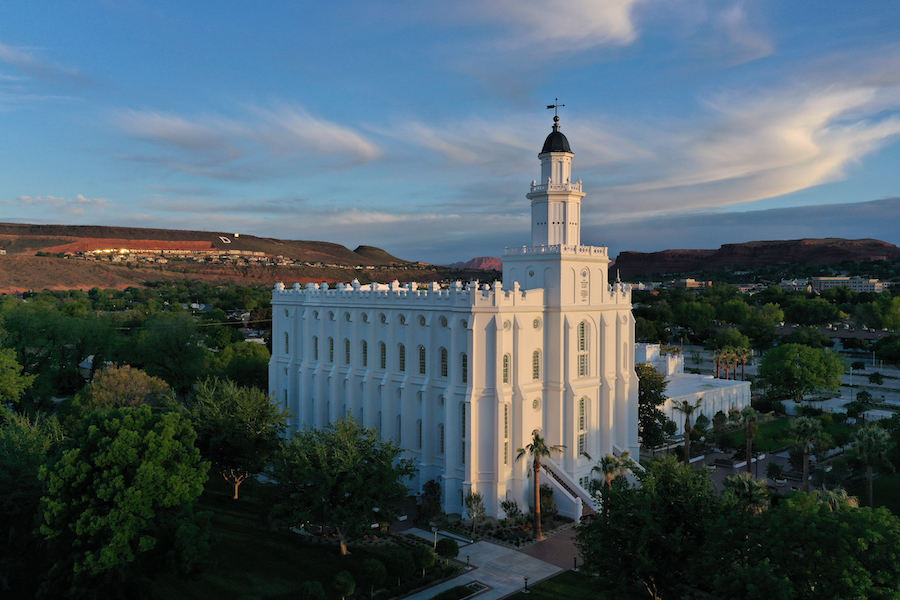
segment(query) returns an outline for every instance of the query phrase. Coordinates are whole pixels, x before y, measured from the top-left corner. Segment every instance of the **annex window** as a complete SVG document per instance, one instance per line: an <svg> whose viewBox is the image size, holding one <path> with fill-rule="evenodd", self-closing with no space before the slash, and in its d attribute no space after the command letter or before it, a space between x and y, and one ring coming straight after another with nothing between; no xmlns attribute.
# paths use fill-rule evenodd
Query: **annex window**
<svg viewBox="0 0 900 600"><path fill-rule="evenodd" d="M402 444L402 418L399 414L397 417L397 443L398 445Z"/></svg>
<svg viewBox="0 0 900 600"><path fill-rule="evenodd" d="M505 354L502 359L502 382L507 385L509 382L510 354Z"/></svg>
<svg viewBox="0 0 900 600"><path fill-rule="evenodd" d="M461 451L460 456L461 460L461 464L465 465L466 463L466 444L464 438L461 442L460 447Z"/></svg>
<svg viewBox="0 0 900 600"><path fill-rule="evenodd" d="M420 346L418 350L419 360L419 374L425 375L426 371L426 350L424 346Z"/></svg>
<svg viewBox="0 0 900 600"><path fill-rule="evenodd" d="M439 428L439 453L442 454L444 453L445 436L444 435L444 425L440 423Z"/></svg>
<svg viewBox="0 0 900 600"><path fill-rule="evenodd" d="M578 325L577 332L577 347L578 355L577 359L578 371L578 377L586 377L588 373L588 360L586 335L587 325L585 321L583 321Z"/></svg>
<svg viewBox="0 0 900 600"><path fill-rule="evenodd" d="M584 454L586 450L586 436L585 432L578 435L578 455L580 456Z"/></svg>
<svg viewBox="0 0 900 600"><path fill-rule="evenodd" d="M367 368L367 341L363 340L361 344L361 352L362 366Z"/></svg>
<svg viewBox="0 0 900 600"><path fill-rule="evenodd" d="M461 354L461 377L462 383L468 383L468 359L467 354Z"/></svg>
<svg viewBox="0 0 900 600"><path fill-rule="evenodd" d="M333 338L328 338L329 348L329 362L332 363L334 362L334 342Z"/></svg>
<svg viewBox="0 0 900 600"><path fill-rule="evenodd" d="M290 350L289 335L289 333L285 332L284 335L284 350L285 354L289 354Z"/></svg>
<svg viewBox="0 0 900 600"><path fill-rule="evenodd" d="M380 369L384 370L386 367L387 356L386 353L386 344L382 341L379 346L380 348Z"/></svg>
<svg viewBox="0 0 900 600"><path fill-rule="evenodd" d="M344 364L349 366L351 355L351 345L349 339L344 339Z"/></svg>
<svg viewBox="0 0 900 600"><path fill-rule="evenodd" d="M586 399L582 397L579 401L579 413L578 417L579 431L584 431L586 423Z"/></svg>
<svg viewBox="0 0 900 600"><path fill-rule="evenodd" d="M461 420L461 437L464 439L466 436L466 404L461 402L460 406Z"/></svg>
<svg viewBox="0 0 900 600"><path fill-rule="evenodd" d="M541 354L540 350L536 350L533 352L532 363L532 374L533 380L539 380L541 377Z"/></svg>
<svg viewBox="0 0 900 600"><path fill-rule="evenodd" d="M440 348L440 375L443 379L448 377L448 351L444 348Z"/></svg>
<svg viewBox="0 0 900 600"><path fill-rule="evenodd" d="M319 358L318 340L317 336L314 336L312 340L313 344L313 360L318 360Z"/></svg>
<svg viewBox="0 0 900 600"><path fill-rule="evenodd" d="M505 440L504 445L504 455L503 459L504 461L504 465L508 465L509 463L509 442Z"/></svg>
<svg viewBox="0 0 900 600"><path fill-rule="evenodd" d="M417 446L420 450L422 448L423 434L422 425L422 421L418 419L417 424Z"/></svg>
<svg viewBox="0 0 900 600"><path fill-rule="evenodd" d="M399 361L398 370L401 372L405 372L405 357L406 359L405 350L405 346L401 344L398 349L398 363Z"/></svg>

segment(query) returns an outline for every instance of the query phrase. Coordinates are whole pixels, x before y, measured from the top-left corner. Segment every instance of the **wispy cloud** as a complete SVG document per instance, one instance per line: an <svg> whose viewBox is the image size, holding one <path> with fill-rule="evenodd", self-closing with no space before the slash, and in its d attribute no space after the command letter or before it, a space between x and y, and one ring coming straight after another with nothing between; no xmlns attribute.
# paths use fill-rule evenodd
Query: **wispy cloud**
<svg viewBox="0 0 900 600"><path fill-rule="evenodd" d="M307 161L318 166L339 168L372 161L380 156L380 150L372 141L349 127L312 116L301 106L281 105L275 108L247 107L245 119L234 119L217 115L189 118L179 115L154 111L123 111L114 116L120 130L165 149L163 154L131 155L122 158L153 164L171 170L224 180L248 180L284 174L297 166L298 161Z"/></svg>
<svg viewBox="0 0 900 600"><path fill-rule="evenodd" d="M54 211L77 217L83 216L89 211L102 211L113 203L109 200L104 198L87 198L81 194L77 194L75 198L71 198L50 196L20 196L16 198L16 202L24 205L28 205L36 207L51 207Z"/></svg>
<svg viewBox="0 0 900 600"><path fill-rule="evenodd" d="M76 69L62 65L53 61L39 58L34 51L13 47L0 41L0 60L25 74L38 79L56 82L62 82L82 86L90 83L90 78Z"/></svg>

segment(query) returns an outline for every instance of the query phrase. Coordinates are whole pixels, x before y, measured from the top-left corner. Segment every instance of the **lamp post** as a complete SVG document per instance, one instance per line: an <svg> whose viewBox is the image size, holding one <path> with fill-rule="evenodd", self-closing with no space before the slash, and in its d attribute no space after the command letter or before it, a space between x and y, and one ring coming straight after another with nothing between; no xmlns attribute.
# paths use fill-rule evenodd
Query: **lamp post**
<svg viewBox="0 0 900 600"><path fill-rule="evenodd" d="M436 550L437 535L438 529L436 526L432 525L431 529L434 535L434 538L433 549Z"/></svg>
<svg viewBox="0 0 900 600"><path fill-rule="evenodd" d="M467 555L467 561L466 570L471 570L472 568L470 564L470 556Z"/></svg>
<svg viewBox="0 0 900 600"><path fill-rule="evenodd" d="M526 594L530 593L530 591L528 589L528 583L529 577L525 576L524 579L524 588L523 593Z"/></svg>

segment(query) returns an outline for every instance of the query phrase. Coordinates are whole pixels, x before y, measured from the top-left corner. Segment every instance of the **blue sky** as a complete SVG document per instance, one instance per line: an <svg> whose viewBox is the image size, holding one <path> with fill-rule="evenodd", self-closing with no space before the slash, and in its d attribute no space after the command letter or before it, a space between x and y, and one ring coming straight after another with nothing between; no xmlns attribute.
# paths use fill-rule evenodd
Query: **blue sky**
<svg viewBox="0 0 900 600"><path fill-rule="evenodd" d="M584 181L583 243L609 246L611 252L716 247L723 243L807 237L872 237L900 245L900 3L893 1L518 0L269 2L142 2L135 0L56 2L10 0L0 4L0 222L96 224L207 230L379 246L403 258L441 263L502 254L502 247L530 243L528 186L539 174L538 153L553 117L544 107L560 97L562 124L575 154L573 174Z"/></svg>

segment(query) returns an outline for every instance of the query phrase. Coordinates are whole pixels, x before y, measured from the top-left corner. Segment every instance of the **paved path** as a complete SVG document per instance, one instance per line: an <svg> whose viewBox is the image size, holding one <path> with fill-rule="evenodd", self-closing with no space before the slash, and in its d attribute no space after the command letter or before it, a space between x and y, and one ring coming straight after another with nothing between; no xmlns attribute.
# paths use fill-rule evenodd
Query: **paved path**
<svg viewBox="0 0 900 600"><path fill-rule="evenodd" d="M407 600L429 600L442 591L477 580L491 589L477 596L477 600L498 600L523 589L525 576L529 577L529 583L540 581L563 571L560 567L527 555L512 548L508 548L484 541L467 545L461 545L459 558L463 560L468 556L473 569L441 584L407 597ZM422 534L426 534L433 540L432 532L425 532L420 530Z"/></svg>

